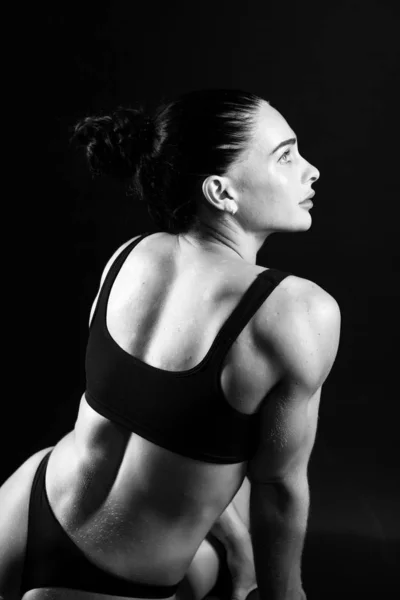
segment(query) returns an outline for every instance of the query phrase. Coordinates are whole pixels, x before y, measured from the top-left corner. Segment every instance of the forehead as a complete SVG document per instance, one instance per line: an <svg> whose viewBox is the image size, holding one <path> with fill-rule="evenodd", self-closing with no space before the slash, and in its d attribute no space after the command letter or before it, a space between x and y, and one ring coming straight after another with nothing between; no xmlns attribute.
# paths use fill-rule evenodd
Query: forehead
<svg viewBox="0 0 400 600"><path fill-rule="evenodd" d="M263 102L259 107L256 119L256 127L253 140L257 148L268 154L279 144L284 140L295 137L295 133L281 114L266 102Z"/></svg>

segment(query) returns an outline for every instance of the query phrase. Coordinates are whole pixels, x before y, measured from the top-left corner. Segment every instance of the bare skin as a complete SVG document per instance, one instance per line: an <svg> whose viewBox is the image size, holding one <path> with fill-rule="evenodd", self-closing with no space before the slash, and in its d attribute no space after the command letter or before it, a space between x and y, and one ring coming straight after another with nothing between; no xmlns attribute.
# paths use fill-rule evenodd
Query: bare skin
<svg viewBox="0 0 400 600"><path fill-rule="evenodd" d="M319 176L318 171L300 156L296 146L290 146L292 154L271 154L276 145L295 135L281 115L266 103L260 108L254 143L242 162L234 166L225 177L210 176L203 183L198 202L199 225L186 235L175 236L162 232L147 237L131 252L114 282L107 307L107 328L114 341L126 352L151 366L168 371L186 371L201 362L221 327L257 275L266 269L256 265L256 254L270 234L276 231L305 231L312 225L309 211L299 204L311 192L311 185ZM203 575L191 590L196 599L205 596L215 583L219 560L203 538L242 487L248 468L247 462L230 465L204 463L175 454L150 442L97 414L87 403L83 393L74 429L56 444L49 461L46 477L46 489L53 512L69 536L94 564L110 573L136 581L161 585L172 585L183 579L192 565L195 580L194 558L202 556ZM326 292L312 282L291 275L281 283L248 323L227 353L220 377L221 385L226 401L240 413L255 413L282 376L282 364L267 341L278 336L281 306L289 306L288 298L327 297ZM14 550L8 551L10 564L16 564L13 590L17 589L26 538L28 497L34 473L42 453L33 457L0 490L0 499L18 523L13 531L0 519L0 526L14 541ZM118 596L107 596L75 591L28 591L23 600L59 599L64 600L118 600ZM0 567L0 594L8 577ZM125 244L111 258L103 274L102 281L119 252ZM239 210L231 215L232 202ZM5 600L12 600L18 596L10 594ZM221 218L216 219L215 212L220 210ZM242 521L249 520L243 511Z"/></svg>
<svg viewBox="0 0 400 600"><path fill-rule="evenodd" d="M213 465L185 458L158 447L135 434L117 426L93 411L82 396L75 428L56 444L49 461L46 480L46 489L54 514L72 539L96 564L110 571L113 564L115 573L126 577L134 571L134 580L164 584L172 584L183 578L204 536L241 487L246 470L246 464L228 465ZM170 236L156 234L144 240L135 249L122 268L113 287L108 307L108 325L110 333L123 348L124 344L112 322L113 306L120 306L119 289L129 296L136 290L138 298L126 323L135 315L135 307L153 305L149 297L139 296L144 288L140 276L132 279L130 275L132 269L137 272L144 257L142 248L155 238L160 238L158 256L167 256L176 245ZM176 339L175 362L171 364L172 351L166 352L164 362L152 361L136 349L132 354L149 364L169 370L185 370L199 362L208 348L194 354L194 349L185 349L181 340L166 330L164 340ZM256 347L249 355L252 345L251 330L246 329L233 352L237 366L224 385L227 397L231 396L235 407L235 393L245 389L246 381L240 378L239 372L246 360L250 364L256 360ZM154 513L162 509L169 515L166 521L153 524L150 530L145 529L148 518L129 520L128 513L143 514L139 509L144 501L142 488L146 483L150 468L154 469L153 476L158 483L144 502L154 505ZM251 274L245 269L242 276L238 278L238 272L228 280L226 295L228 299L223 316L208 335L210 343L251 280ZM218 294L202 305L203 320L198 319L191 336L193 341L197 339L208 315L221 311L220 288ZM211 265L201 265L188 276L187 289L191 288L195 279L206 282L205 274ZM162 290L165 262L156 270L155 263L147 271ZM257 388L254 375L251 380L251 387L261 400L265 389L266 375L261 373ZM94 550L100 541L100 536L108 539L109 555ZM113 538L118 538L120 545L123 530L124 547L118 561ZM138 531L148 542L149 554L145 554L144 544L134 542ZM26 484L25 499L37 465L39 460L33 463ZM196 309L190 307L184 312L181 304L181 326ZM116 506L121 515L121 522L108 523L108 515L116 512ZM129 335L129 328L120 322L120 313L116 323L122 332ZM154 581L154 567L159 558L160 580ZM170 495L166 493L167 478L175 478ZM198 294L199 302L211 288L208 280L206 288ZM172 548L160 543L167 538L173 540ZM138 490L133 484L132 472L136 473ZM216 563L213 549L209 546L208 553ZM90 481L90 497L83 496ZM153 546L160 548L159 557L154 554ZM160 291L153 289L154 298L159 297ZM187 357L191 354L193 363L187 365ZM119 476L116 484L114 475L118 469ZM208 584L211 589L217 574ZM129 291L126 278L132 280ZM182 504L183 490L187 501ZM151 355L152 348L148 348L147 355ZM258 359L261 372L263 363ZM75 511L76 506L80 507L78 515ZM165 556L171 557L168 565ZM254 396L254 407L258 400ZM149 337L145 331L142 336Z"/></svg>

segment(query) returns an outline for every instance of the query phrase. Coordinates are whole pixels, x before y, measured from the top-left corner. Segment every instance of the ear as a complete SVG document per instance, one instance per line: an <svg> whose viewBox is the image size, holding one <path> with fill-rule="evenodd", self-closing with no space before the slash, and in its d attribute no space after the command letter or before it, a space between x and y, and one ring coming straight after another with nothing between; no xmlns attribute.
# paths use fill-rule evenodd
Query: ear
<svg viewBox="0 0 400 600"><path fill-rule="evenodd" d="M225 211L227 200L237 200L237 194L228 177L214 175L210 175L203 181L202 187L203 195L210 204L219 210Z"/></svg>

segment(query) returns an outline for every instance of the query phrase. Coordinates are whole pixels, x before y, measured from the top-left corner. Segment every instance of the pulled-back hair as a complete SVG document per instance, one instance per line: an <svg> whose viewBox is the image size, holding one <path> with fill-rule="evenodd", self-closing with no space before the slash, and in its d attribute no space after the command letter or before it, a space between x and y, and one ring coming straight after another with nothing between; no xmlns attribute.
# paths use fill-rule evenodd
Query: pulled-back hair
<svg viewBox="0 0 400 600"><path fill-rule="evenodd" d="M86 154L92 173L113 175L126 180L130 191L147 203L149 214L157 225L170 233L181 233L186 231L194 224L196 213L194 195L201 182L209 175L224 175L230 166L239 160L248 147L255 125L256 110L263 100L254 94L238 90L215 89L186 93L171 101L160 104L153 115L147 114L143 108L118 108L109 116L93 116L84 118L75 125L73 138L86 147Z"/></svg>

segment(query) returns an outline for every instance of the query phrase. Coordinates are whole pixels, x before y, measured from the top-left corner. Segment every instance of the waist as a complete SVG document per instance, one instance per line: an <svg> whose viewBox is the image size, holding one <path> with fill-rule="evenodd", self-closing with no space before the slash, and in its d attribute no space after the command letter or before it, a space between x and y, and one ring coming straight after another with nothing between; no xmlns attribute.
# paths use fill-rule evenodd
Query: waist
<svg viewBox="0 0 400 600"><path fill-rule="evenodd" d="M106 446L84 444L74 430L55 446L49 461L46 485L49 502L55 516L74 543L97 563L123 576L134 573L137 580L171 586L183 577L199 545L216 518L234 495L244 476L243 465L212 465L190 460L160 448L134 434L130 434L126 440L124 431L120 440Z"/></svg>

